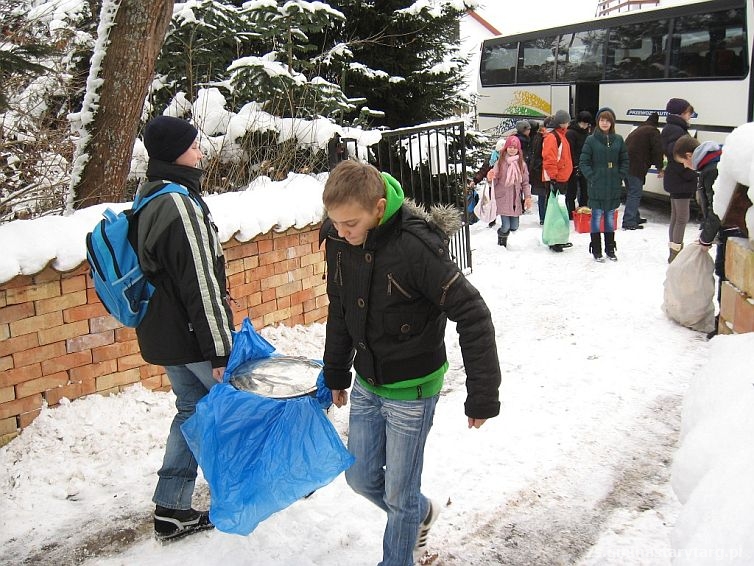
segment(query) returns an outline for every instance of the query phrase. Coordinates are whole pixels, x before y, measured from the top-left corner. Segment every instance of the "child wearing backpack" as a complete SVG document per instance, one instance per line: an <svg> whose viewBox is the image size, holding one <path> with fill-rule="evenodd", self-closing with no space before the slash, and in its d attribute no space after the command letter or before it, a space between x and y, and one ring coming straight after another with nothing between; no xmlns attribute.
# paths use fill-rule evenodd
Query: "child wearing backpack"
<svg viewBox="0 0 754 566"><path fill-rule="evenodd" d="M213 527L207 511L194 510L191 504L197 470L197 463L181 432L180 426L194 414L196 405L222 377L231 349L233 325L231 312L227 299L224 259L216 227L201 194L202 169L197 168L203 156L197 141L198 130L185 120L160 115L145 126L143 138L149 157L146 182L140 187L138 197L147 198L169 182L179 183L187 189L189 195L173 192L158 196L140 211L137 224L137 250L142 269L155 288L149 301L146 314L136 330L142 358L149 363L164 366L176 398L177 413L172 422L153 500L156 505L154 516L154 529L157 540L172 539Z"/></svg>

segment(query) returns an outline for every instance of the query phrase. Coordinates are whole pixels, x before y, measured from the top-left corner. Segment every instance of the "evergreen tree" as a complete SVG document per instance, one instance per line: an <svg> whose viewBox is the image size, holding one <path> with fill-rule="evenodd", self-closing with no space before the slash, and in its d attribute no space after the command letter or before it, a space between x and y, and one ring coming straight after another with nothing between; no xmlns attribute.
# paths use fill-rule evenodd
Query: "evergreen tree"
<svg viewBox="0 0 754 566"><path fill-rule="evenodd" d="M211 0L203 0L181 5L174 13L156 65L157 80L150 101L158 114L179 93L185 93L190 100L195 100L197 92L200 87L223 82L226 78L228 66L237 58L250 53L259 46L258 41L260 34L253 31L241 8L227 2Z"/></svg>
<svg viewBox="0 0 754 566"><path fill-rule="evenodd" d="M174 16L156 68L163 81L155 92L153 103L158 110L179 92L183 92L193 101L199 88L209 86L222 87L232 94L234 110L251 101L277 116L296 117L311 117L355 110L354 104L346 98L337 83L320 76L317 58L325 47L310 40L310 33L321 34L344 18L341 14L323 2L308 2L303 0L281 2L273 0L248 3L204 0L184 6Z"/></svg>
<svg viewBox="0 0 754 566"><path fill-rule="evenodd" d="M384 111L384 119L375 119L373 123L394 127L408 126L452 116L468 103L461 91L464 83L463 68L468 62L459 53L459 22L470 2L447 0L378 0L367 2L360 0L330 0L330 4L345 14L346 19L339 31L339 38L353 53L354 61L347 66L340 85L349 96L364 98L368 107Z"/></svg>

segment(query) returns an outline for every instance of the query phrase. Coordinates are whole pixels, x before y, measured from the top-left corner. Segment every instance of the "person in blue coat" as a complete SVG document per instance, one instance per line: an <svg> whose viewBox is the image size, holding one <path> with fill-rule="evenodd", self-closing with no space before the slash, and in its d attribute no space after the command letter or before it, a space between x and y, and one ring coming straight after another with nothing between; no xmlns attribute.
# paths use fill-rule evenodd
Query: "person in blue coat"
<svg viewBox="0 0 754 566"><path fill-rule="evenodd" d="M591 241L589 249L596 261L603 262L600 221L604 218L605 253L610 260L617 262L615 236L614 213L620 203L620 194L623 181L627 177L629 163L627 149L623 138L615 132L615 113L611 108L605 107L599 110L596 116L596 129L586 140L582 149L579 161L579 169L588 181L589 202L591 206Z"/></svg>

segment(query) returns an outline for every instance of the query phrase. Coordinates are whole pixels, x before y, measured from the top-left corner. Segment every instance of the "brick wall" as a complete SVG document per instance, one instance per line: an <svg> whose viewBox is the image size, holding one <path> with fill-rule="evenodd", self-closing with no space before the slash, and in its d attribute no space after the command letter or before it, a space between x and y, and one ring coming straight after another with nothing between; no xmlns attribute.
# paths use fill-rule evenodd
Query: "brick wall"
<svg viewBox="0 0 754 566"><path fill-rule="evenodd" d="M7 442L38 415L44 402L52 406L58 404L61 398L73 399L93 393L107 394L120 391L123 387L139 382L149 389L168 390L169 383L162 367L149 365L141 359L134 329L122 326L107 313L97 297L88 274L88 264L84 263L72 271L61 273L49 267L32 276L20 276L0 285L0 445ZM325 321L328 304L324 278L324 254L318 246L318 226L311 226L301 230L291 229L281 233L267 233L247 242L232 239L224 245L235 328L248 316L257 329L274 324L296 325Z"/></svg>
<svg viewBox="0 0 754 566"><path fill-rule="evenodd" d="M741 238L732 238L727 241L725 263L725 273L728 280L724 282L721 288L720 312L718 332L722 334L741 333L754 331L754 246L751 241Z"/></svg>

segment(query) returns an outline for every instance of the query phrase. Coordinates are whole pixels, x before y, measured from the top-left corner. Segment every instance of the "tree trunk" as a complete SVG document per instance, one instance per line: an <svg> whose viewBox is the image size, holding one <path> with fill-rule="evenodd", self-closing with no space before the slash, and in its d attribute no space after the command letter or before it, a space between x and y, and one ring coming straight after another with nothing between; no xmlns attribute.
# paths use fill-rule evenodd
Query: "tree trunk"
<svg viewBox="0 0 754 566"><path fill-rule="evenodd" d="M109 43L102 61L99 77L101 85L97 92L99 100L92 122L86 127L89 137L88 142L77 150L78 158L86 159L79 178L73 187L73 208L78 209L104 202L119 202L123 200L135 140L148 87L153 77L155 64L171 19L174 2L165 0L121 0L109 35Z"/></svg>

